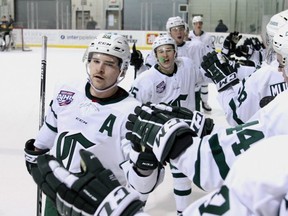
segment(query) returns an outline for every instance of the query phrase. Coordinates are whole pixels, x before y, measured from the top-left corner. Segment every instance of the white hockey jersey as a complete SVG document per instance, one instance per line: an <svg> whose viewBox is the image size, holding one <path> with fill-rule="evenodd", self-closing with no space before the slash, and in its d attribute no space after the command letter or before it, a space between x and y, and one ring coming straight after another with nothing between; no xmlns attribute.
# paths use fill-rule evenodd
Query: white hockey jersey
<svg viewBox="0 0 288 216"><path fill-rule="evenodd" d="M147 71L139 75L134 81L131 88L130 92L135 98L143 103L149 102L158 103L163 102L177 106L185 107L192 110L195 110L195 96L194 91L196 83L201 83L208 80L202 72L198 70L189 58L185 57L179 57L176 61L176 65L175 72L171 75L164 74L157 70L155 65Z"/></svg>
<svg viewBox="0 0 288 216"><path fill-rule="evenodd" d="M203 42L206 49L206 53L209 52L213 52L211 51L215 50L215 47L214 42L212 36L207 33L203 31L202 30L202 34L198 36L196 35L195 34L193 30L189 31L189 36L188 36L192 41L195 40L199 40Z"/></svg>
<svg viewBox="0 0 288 216"><path fill-rule="evenodd" d="M288 189L288 156L287 158L288 147L287 142L288 138L287 134L282 136L275 136L262 141L257 145L252 146L251 149L237 159L233 165L223 185L215 191L201 198L192 204L183 212L183 216L219 215L226 216L233 216L237 215L246 216L270 216L274 215L285 216L288 214L287 209L287 200L285 199Z"/></svg>
<svg viewBox="0 0 288 216"><path fill-rule="evenodd" d="M221 186L236 158L247 150L259 141L277 135L288 135L288 127L286 127L288 120L286 100L288 99L288 91L283 91L272 101L253 115L247 123L232 128L220 129L202 138L193 137L193 144L175 160L169 160L175 166L199 187L206 191L210 191Z"/></svg>
<svg viewBox="0 0 288 216"><path fill-rule="evenodd" d="M218 94L218 100L225 113L227 121L230 125L236 125L241 124L245 122L254 114L261 108L259 103L262 98L266 96L276 96L281 92L287 89L287 83L285 82L281 72L278 72L278 68L272 65L265 64L259 69L253 73L248 77L238 84Z"/></svg>
<svg viewBox="0 0 288 216"><path fill-rule="evenodd" d="M63 85L55 90L54 97L46 116L45 123L41 129L36 139L35 146L41 149L51 149L50 153L60 160L69 171L76 173L80 173L80 160L79 149L85 149L95 154L106 168L111 169L122 185L126 183L124 174L119 165L129 158L129 154L131 147L131 143L125 137L127 130L125 126L129 113L133 112L135 107L141 104L123 90L117 97L107 100L97 101L90 93L89 89L90 83L76 88L71 86Z"/></svg>

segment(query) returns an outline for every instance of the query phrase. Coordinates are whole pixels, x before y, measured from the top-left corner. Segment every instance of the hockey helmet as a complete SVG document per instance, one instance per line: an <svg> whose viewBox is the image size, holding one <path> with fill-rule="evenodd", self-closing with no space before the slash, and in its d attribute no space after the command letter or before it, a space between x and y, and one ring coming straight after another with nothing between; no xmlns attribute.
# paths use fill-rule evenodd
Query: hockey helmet
<svg viewBox="0 0 288 216"><path fill-rule="evenodd" d="M272 16L269 22L266 27L266 44L268 45L273 42L272 41L273 37L278 30L288 22L288 10L286 10Z"/></svg>
<svg viewBox="0 0 288 216"><path fill-rule="evenodd" d="M87 60L89 63L91 60L92 54L96 52L106 54L117 57L117 58L121 59L121 71L125 72L128 68L130 60L130 48L126 38L123 36L118 34L112 33L102 33L98 35L97 35L96 39L91 42L84 55L83 60Z"/></svg>
<svg viewBox="0 0 288 216"><path fill-rule="evenodd" d="M166 25L166 29L169 33L170 32L171 28L178 26L184 26L185 29L185 23L183 19L181 17L177 16L175 17L171 17L167 20Z"/></svg>
<svg viewBox="0 0 288 216"><path fill-rule="evenodd" d="M192 18L192 22L193 24L198 22L202 22L203 24L203 20L202 16L195 16Z"/></svg>
<svg viewBox="0 0 288 216"><path fill-rule="evenodd" d="M155 39L152 45L152 48L154 52L155 55L156 53L156 49L161 46L164 45L173 45L175 51L177 54L177 46L175 41L170 35L166 34L164 35L160 35L157 37Z"/></svg>
<svg viewBox="0 0 288 216"><path fill-rule="evenodd" d="M287 60L288 56L288 23L281 28L279 29L277 33L276 32L273 38L273 47L274 51L282 56L282 63L283 65L287 65L288 64Z"/></svg>

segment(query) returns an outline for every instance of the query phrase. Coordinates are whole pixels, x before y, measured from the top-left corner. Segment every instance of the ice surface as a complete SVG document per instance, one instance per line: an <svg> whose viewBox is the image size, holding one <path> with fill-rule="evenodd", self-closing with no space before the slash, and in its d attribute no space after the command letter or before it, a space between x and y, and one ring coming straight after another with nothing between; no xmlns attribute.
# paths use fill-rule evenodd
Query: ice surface
<svg viewBox="0 0 288 216"><path fill-rule="evenodd" d="M39 128L40 79L41 69L41 48L33 48L31 52L12 51L6 52L0 52L0 71L1 75L0 84L0 97L1 101L0 124L1 129L0 160L0 216L29 216L36 215L36 186L31 177L26 170L23 150L25 142L30 138L34 138ZM48 106L53 93L54 87L57 83L63 83L78 80L86 79L85 67L81 60L85 49L64 49L48 48L47 55L46 80L46 107ZM172 178L170 172L167 171L164 183L157 188L150 196L145 209L152 215L176 216L172 185ZM217 125L221 127L227 125L222 111L216 99L217 92L214 84L209 84L209 103L213 110L209 117L213 118ZM134 68L130 67L125 78L121 85L128 91L134 76ZM197 188L193 188L193 200L201 197L204 193ZM149 52L142 51L144 56Z"/></svg>

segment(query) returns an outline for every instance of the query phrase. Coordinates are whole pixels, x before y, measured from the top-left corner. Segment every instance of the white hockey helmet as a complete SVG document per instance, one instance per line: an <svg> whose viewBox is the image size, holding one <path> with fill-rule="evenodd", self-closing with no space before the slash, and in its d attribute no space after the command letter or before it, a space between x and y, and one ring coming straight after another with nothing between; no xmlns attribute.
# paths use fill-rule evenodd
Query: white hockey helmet
<svg viewBox="0 0 288 216"><path fill-rule="evenodd" d="M266 45L268 45L272 43L272 40L276 32L283 26L288 22L288 10L286 10L272 16L269 22L266 27Z"/></svg>
<svg viewBox="0 0 288 216"><path fill-rule="evenodd" d="M288 65L288 60L287 62L288 56L288 24L285 25L279 29L277 33L276 32L273 38L273 47L274 51L282 56L282 64L284 65Z"/></svg>
<svg viewBox="0 0 288 216"><path fill-rule="evenodd" d="M174 47L175 52L177 53L177 45L175 41L170 35L166 34L164 35L160 35L157 37L155 39L152 45L153 53L156 54L156 49L161 46L164 45L173 45Z"/></svg>
<svg viewBox="0 0 288 216"><path fill-rule="evenodd" d="M100 33L90 44L85 53L83 58L84 62L86 59L89 63L90 61L93 53L98 52L96 53L101 53L106 54L117 57L121 60L121 65L120 70L125 73L128 68L130 60L130 48L126 38L124 36L114 33Z"/></svg>
<svg viewBox="0 0 288 216"><path fill-rule="evenodd" d="M179 16L175 16L177 17L171 17L167 20L166 24L166 28L167 32L170 32L171 28L178 26L184 26L185 29L185 21Z"/></svg>
<svg viewBox="0 0 288 216"><path fill-rule="evenodd" d="M286 10L272 16L269 22L266 26L266 36L265 40L266 52L265 60L269 65L273 60L274 62L275 56L276 58L275 52L273 48L273 38L277 31L283 26L288 23L288 10Z"/></svg>
<svg viewBox="0 0 288 216"><path fill-rule="evenodd" d="M202 16L195 16L192 18L192 22L193 24L198 22L202 22L203 24L203 20Z"/></svg>

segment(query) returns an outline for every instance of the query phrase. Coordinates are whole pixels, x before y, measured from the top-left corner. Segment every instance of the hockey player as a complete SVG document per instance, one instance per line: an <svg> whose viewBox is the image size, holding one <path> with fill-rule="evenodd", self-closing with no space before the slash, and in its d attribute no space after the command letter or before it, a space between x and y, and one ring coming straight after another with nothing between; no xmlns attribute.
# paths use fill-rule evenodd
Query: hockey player
<svg viewBox="0 0 288 216"><path fill-rule="evenodd" d="M142 103L152 102L153 103L157 103L164 102L175 106L184 107L195 111L195 94L193 94L196 84L201 83L205 80L209 80L198 69L188 57L178 57L178 48L174 39L168 35L164 35L162 36L158 36L154 41L152 45L153 50L153 54L157 60L156 64L148 70L140 74L134 81L130 91L132 95ZM174 192L176 201L177 211L182 212L192 200L189 197L191 193L191 181L188 179L175 168L171 167L172 174L174 178ZM199 115L203 115L200 112Z"/></svg>
<svg viewBox="0 0 288 216"><path fill-rule="evenodd" d="M287 211L285 195L287 195L288 187L288 178L287 135L273 137L259 142L259 144L254 146L246 153L238 157L220 188L208 194L191 204L185 210L182 215L187 216L215 215L230 216L238 215L245 216L254 216L261 215L266 216L277 215L282 216L287 215ZM57 208L61 215L76 215L76 214L96 216L104 214L108 216L118 215L137 216L149 216L140 209L135 209L135 204L140 201L136 194L127 190L117 182L116 178L111 178L114 174L109 170L105 169L94 155L89 152L82 151L81 153L83 164L86 168L85 175L78 177L69 172L54 158L50 156L39 157L38 162L40 165L36 180L37 184L45 190L43 191L58 203ZM110 176L110 178L102 178L103 176ZM87 180L88 175L92 176ZM90 196L85 195L89 193Z"/></svg>
<svg viewBox="0 0 288 216"><path fill-rule="evenodd" d="M126 127L131 131L126 135L128 139L141 141L144 148L151 148L159 162L163 163L168 159L173 160L176 166L199 186L206 190L210 190L214 188L221 188L197 201L184 211L182 215L202 215L206 213L213 215L277 215L287 215L286 198L288 181L287 158L287 137L288 131L287 127L283 127L288 120L286 101L288 97L288 91L283 91L270 103L257 112L247 123L236 127L218 131L201 139L190 128L183 118L179 119L176 115L188 117L187 113L178 108L164 105L145 105L141 107L136 107L135 114L130 114ZM105 191L106 200L97 193L97 181L87 182L86 178L78 178L63 170L55 160L48 158L48 162L43 159L44 169L39 174L45 178L39 183L45 185L47 179L54 179L55 184L50 184L49 190L58 202L59 210L69 212L77 211L87 212L87 207L80 204L84 202L89 204L91 215L97 215L101 212L105 212L109 209L108 215L119 214L124 210L130 207L129 203L135 200L135 196L126 192L119 196L108 192L116 188L119 184ZM288 28L282 28L274 37L273 47L277 53L277 59L279 63L279 69L288 82L287 62L288 54ZM88 196L82 192L82 188L75 185L83 185L85 189L94 188ZM61 191L69 191L75 199L70 198L69 193L65 196ZM105 182L95 175L101 182L110 185L108 181ZM92 200L105 200L101 203ZM91 169L87 168L87 176ZM90 161L85 159L86 164ZM100 170L104 170L101 165Z"/></svg>
<svg viewBox="0 0 288 216"><path fill-rule="evenodd" d="M167 21L166 24L166 28L168 35L170 35L175 41L177 45L177 56L180 57L187 57L191 59L195 68L201 67L200 66L202 61L202 57L206 54L206 49L204 45L200 40L186 41L185 40L186 28L186 24L182 18L178 16L174 17L170 17ZM195 91L195 106L189 108L192 110L195 110L200 111L201 107L200 106L201 95L200 92L200 88L194 89ZM157 59L156 59L152 49L151 51L147 56L145 62L145 64L151 67L153 65L157 63Z"/></svg>
<svg viewBox="0 0 288 216"><path fill-rule="evenodd" d="M131 149L131 142L124 138L127 131L125 124L129 113L140 103L127 92L118 85L124 77L129 64L130 56L130 49L126 38L122 36L115 34L102 33L90 44L84 56L88 81L78 86L64 84L60 86L56 90L44 123L35 140L33 138L25 143L25 156L28 172L33 174L33 170L36 165L36 158L40 155L48 152L55 157L72 173L81 174L79 150L83 149L88 150L97 156L103 165L112 170L121 184L126 186L128 177L130 187L144 194L143 199L147 199L147 194L151 191L154 186L149 189L145 186L148 181L158 182L158 163L156 159L150 158L149 164L134 169L133 165L130 161L130 154L135 153L132 162L137 163L143 154L137 154L136 149ZM51 201L47 199L45 210L45 215L52 216L57 214Z"/></svg>
<svg viewBox="0 0 288 216"><path fill-rule="evenodd" d="M9 21L8 21L6 16L4 14L1 18L0 27L0 37L2 37L5 43L3 47L0 48L3 50L8 49L10 43L11 37L10 33L12 30L13 29L12 26L9 25ZM7 39L8 36L8 41Z"/></svg>
<svg viewBox="0 0 288 216"><path fill-rule="evenodd" d="M205 32L203 30L203 20L202 16L195 16L192 18L192 22L193 28L189 33L189 36L190 40L198 40L202 41L206 48L206 53L211 52L215 50L214 42L211 36ZM204 83L206 84L203 84L199 87L200 89L201 103L203 110L208 112L212 111L212 108L209 106L208 101L208 83Z"/></svg>
<svg viewBox="0 0 288 216"><path fill-rule="evenodd" d="M269 64L263 61L261 68L252 73L249 77L244 78L239 84L230 87L223 90L219 90L218 101L223 109L228 123L233 126L244 123L255 113L260 109L263 103L269 102L269 99L277 95L281 92L287 89L287 84L284 80L282 74L278 72L278 64L274 56L275 61ZM283 17L283 12L273 16L267 26L267 32L270 38L266 41L271 41L275 33L282 25L282 27L287 23L288 11L286 11ZM212 55L208 54L202 64L202 68L207 71L212 62L216 60L219 64L218 57L221 58L222 64L227 64L227 59L220 57L220 54L213 53ZM243 69L242 65L238 70L238 78L239 76L239 70ZM270 50L269 53L273 53ZM216 66L214 69L217 70Z"/></svg>

